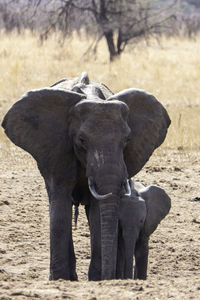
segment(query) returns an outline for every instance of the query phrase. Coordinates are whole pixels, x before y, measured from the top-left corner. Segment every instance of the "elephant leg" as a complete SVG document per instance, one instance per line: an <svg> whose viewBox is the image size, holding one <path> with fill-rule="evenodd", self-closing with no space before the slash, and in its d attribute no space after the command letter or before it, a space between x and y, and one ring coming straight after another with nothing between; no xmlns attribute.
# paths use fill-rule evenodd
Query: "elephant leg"
<svg viewBox="0 0 200 300"><path fill-rule="evenodd" d="M125 261L125 253L124 242L122 236L122 231L119 225L118 236L118 243L117 254L117 258L116 275L116 279L124 279L124 275Z"/></svg>
<svg viewBox="0 0 200 300"><path fill-rule="evenodd" d="M145 280L147 277L148 256L149 249L148 248L149 241L149 237L145 236L146 235L141 235L138 240L136 244L135 251L135 266L134 279L140 279Z"/></svg>
<svg viewBox="0 0 200 300"><path fill-rule="evenodd" d="M124 274L124 279L133 279L133 262L134 252L135 246L136 236L134 233L133 229L130 230L125 232L123 236L125 243L125 257Z"/></svg>
<svg viewBox="0 0 200 300"><path fill-rule="evenodd" d="M85 205L85 211L88 223L89 225L89 213L90 205Z"/></svg>
<svg viewBox="0 0 200 300"><path fill-rule="evenodd" d="M77 280L77 277L75 267L76 267L74 250L72 238L72 199L71 195L69 191L64 184L56 185L52 179L50 187L48 185L48 191L50 203L50 280L56 280L60 278L67 280Z"/></svg>
<svg viewBox="0 0 200 300"><path fill-rule="evenodd" d="M117 263L117 267L116 278L119 279L132 279L133 277L133 261L135 246L137 238L137 230L135 233L133 228L129 229L125 228L127 229L121 228L119 226L118 240L118 244Z"/></svg>
<svg viewBox="0 0 200 300"><path fill-rule="evenodd" d="M70 280L73 281L77 281L78 279L78 277L76 271L76 259L75 255L73 242L72 238L72 234L71 232L70 239Z"/></svg>
<svg viewBox="0 0 200 300"><path fill-rule="evenodd" d="M101 234L100 217L100 213L97 201L93 199L92 199L89 206L87 206L86 211L87 216L88 216L90 232L91 240L91 258L88 275L88 279L90 280L97 281L101 280Z"/></svg>

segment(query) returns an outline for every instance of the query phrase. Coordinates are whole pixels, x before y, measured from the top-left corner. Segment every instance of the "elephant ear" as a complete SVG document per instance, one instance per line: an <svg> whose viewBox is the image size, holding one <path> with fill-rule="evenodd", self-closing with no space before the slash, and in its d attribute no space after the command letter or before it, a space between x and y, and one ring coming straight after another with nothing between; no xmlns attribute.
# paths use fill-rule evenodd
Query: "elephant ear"
<svg viewBox="0 0 200 300"><path fill-rule="evenodd" d="M69 139L67 137L69 111L77 102L81 100L84 96L74 92L51 88L45 88L43 89L30 91L12 106L5 116L2 125L7 135L13 143L30 153L36 160L41 171L48 168L49 170L55 164L59 157L63 157L69 149L71 147Z"/></svg>
<svg viewBox="0 0 200 300"><path fill-rule="evenodd" d="M155 149L161 145L164 140L166 136L167 130L171 122L167 112L160 102L152 95L141 90L133 89L128 89L123 91L108 98L108 100L112 100L116 99L125 102L128 106L130 111L129 113L128 124L131 130L131 139L126 148L124 152L124 156L128 172L130 177L131 177L138 173L144 165L148 160Z"/></svg>
<svg viewBox="0 0 200 300"><path fill-rule="evenodd" d="M164 190L157 186L152 185L139 192L140 196L145 200L147 211L147 213L144 226L143 231L145 235L149 236L154 232L161 221L168 213L170 209L171 205L171 200L167 194Z"/></svg>

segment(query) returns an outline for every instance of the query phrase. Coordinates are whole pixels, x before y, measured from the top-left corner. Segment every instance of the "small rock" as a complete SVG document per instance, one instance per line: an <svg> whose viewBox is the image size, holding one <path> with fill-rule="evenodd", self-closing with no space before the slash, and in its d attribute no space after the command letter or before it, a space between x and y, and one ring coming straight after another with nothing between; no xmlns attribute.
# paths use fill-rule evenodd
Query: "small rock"
<svg viewBox="0 0 200 300"><path fill-rule="evenodd" d="M6 205L10 205L10 203L6 200L5 200L2 202Z"/></svg>
<svg viewBox="0 0 200 300"><path fill-rule="evenodd" d="M200 224L200 221L199 221L194 218L192 221L193 223Z"/></svg>
<svg viewBox="0 0 200 300"><path fill-rule="evenodd" d="M200 196L195 196L197 197L192 198L192 201L200 201Z"/></svg>

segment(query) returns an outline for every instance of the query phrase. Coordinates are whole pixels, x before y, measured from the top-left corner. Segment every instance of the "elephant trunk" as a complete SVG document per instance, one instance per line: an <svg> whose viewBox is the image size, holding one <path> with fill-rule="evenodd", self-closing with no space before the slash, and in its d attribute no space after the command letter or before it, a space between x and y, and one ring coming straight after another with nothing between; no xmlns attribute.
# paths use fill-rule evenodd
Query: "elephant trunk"
<svg viewBox="0 0 200 300"><path fill-rule="evenodd" d="M130 194L130 189L129 184L127 181L127 172L125 164L123 158L118 155L118 161L114 156L108 155L103 155L101 151L101 155L95 156L99 158L97 165L94 160L87 168L88 183L89 187L91 193L98 203L100 211L101 240L101 280L110 280L116 278L117 250L118 229L119 211L120 196L123 194Z"/></svg>
<svg viewBox="0 0 200 300"><path fill-rule="evenodd" d="M101 226L101 255L102 259L101 264L101 280L110 280L116 278L116 269L117 251L117 247L118 225L118 219L119 199L115 196L113 196L108 199L99 201L100 212Z"/></svg>
<svg viewBox="0 0 200 300"><path fill-rule="evenodd" d="M120 195L124 180L122 176L118 176L115 174L107 174L101 177L104 180L97 179L95 187L97 187L97 191L99 196L105 196L104 200L96 198L99 203L100 214L101 232L101 280L110 280L116 278L117 252L118 229L119 209Z"/></svg>

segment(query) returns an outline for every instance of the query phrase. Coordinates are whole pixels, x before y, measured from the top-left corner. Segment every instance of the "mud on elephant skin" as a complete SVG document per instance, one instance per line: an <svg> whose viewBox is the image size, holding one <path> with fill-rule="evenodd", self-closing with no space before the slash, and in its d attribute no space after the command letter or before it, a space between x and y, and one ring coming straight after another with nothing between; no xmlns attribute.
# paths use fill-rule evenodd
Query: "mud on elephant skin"
<svg viewBox="0 0 200 300"><path fill-rule="evenodd" d="M171 205L171 200L165 191L160 187L153 185L146 187L139 187L137 183L135 188L132 180L132 191L131 196L123 196L120 202L119 225L118 247L117 266L116 277L122 279L133 278L133 259L135 256L135 264L134 279L146 279L147 275L148 256L149 248L148 246L150 235L154 232L161 221L169 212Z"/></svg>
<svg viewBox="0 0 200 300"><path fill-rule="evenodd" d="M118 226L118 216L120 197L125 186L126 194L130 193L127 179L139 172L156 148L164 141L170 121L169 117L165 109L154 96L141 90L131 89L124 90L117 94L113 94L105 85L89 79L87 73L82 73L80 77L64 79L47 88L30 91L14 104L5 116L2 125L11 141L32 155L37 162L38 167L44 179L49 198L50 212L50 279L56 279L61 278L69 280L76 280L76 262L72 237L72 202L87 204L92 200L99 202L101 235L98 251L101 257L101 271L100 280L115 278L116 270Z"/></svg>

